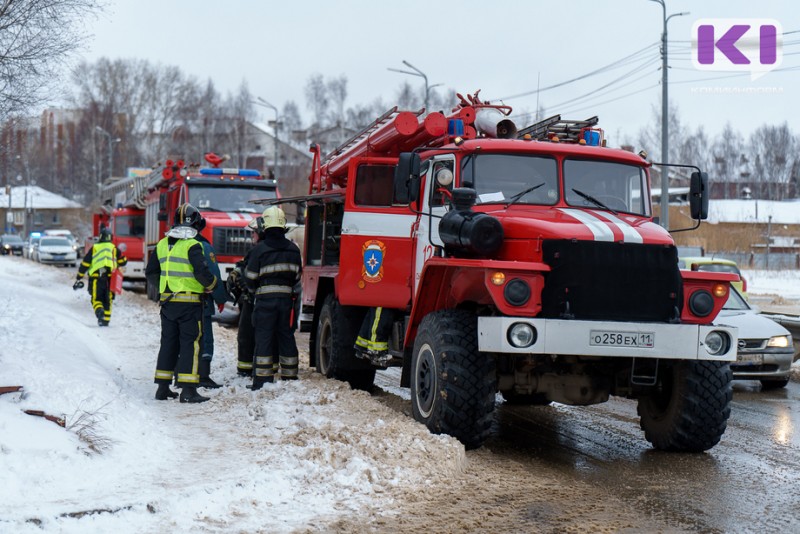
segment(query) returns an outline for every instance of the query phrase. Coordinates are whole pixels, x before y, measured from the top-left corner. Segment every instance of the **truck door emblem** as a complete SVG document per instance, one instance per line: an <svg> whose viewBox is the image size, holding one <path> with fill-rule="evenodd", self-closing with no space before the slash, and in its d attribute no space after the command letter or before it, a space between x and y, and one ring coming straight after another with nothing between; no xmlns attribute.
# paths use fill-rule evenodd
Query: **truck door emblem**
<svg viewBox="0 0 800 534"><path fill-rule="evenodd" d="M363 261L362 266L362 277L365 281L373 283L380 282L383 276L383 265L386 247L381 241L376 240L372 240L364 243L362 250Z"/></svg>

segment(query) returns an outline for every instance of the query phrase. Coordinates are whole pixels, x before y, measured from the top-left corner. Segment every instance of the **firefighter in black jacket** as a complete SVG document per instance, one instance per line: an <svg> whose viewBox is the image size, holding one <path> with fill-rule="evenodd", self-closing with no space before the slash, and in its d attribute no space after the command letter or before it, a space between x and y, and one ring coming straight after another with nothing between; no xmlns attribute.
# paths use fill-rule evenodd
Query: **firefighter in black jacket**
<svg viewBox="0 0 800 534"><path fill-rule="evenodd" d="M259 230L259 242L252 251L245 270L245 283L255 298L253 313L253 325L255 330L254 372L252 390L260 389L265 382L272 382L275 373L273 363L277 355L282 379L296 379L298 375L298 353L292 326L295 292L294 287L300 279L302 263L299 247L285 237L286 219L283 210L275 205L264 210L261 219L262 226Z"/></svg>
<svg viewBox="0 0 800 534"><path fill-rule="evenodd" d="M228 292L233 300L239 307L239 318L237 336L237 373L242 376L253 376L253 357L255 345L255 333L252 320L253 303L254 297L248 290L244 281L244 271L254 249L250 247L243 259L237 262L235 268L230 272L226 281ZM258 243L258 225L263 223L260 216L251 221L248 226L252 231L252 239L254 245Z"/></svg>
<svg viewBox="0 0 800 534"><path fill-rule="evenodd" d="M190 204L182 204L176 211L173 227L158 244L154 254L150 255L145 273L149 284L158 284L160 294L161 342L155 374L155 382L159 385L155 397L159 401L178 396L168 387L175 375L178 387L182 388L180 402L199 403L210 399L198 394L196 389L199 383L199 352L202 333L203 307L203 298L214 289L219 280L210 272L204 257L203 246L196 238L202 218L198 210Z"/></svg>
<svg viewBox="0 0 800 534"><path fill-rule="evenodd" d="M108 326L111 318L113 295L110 286L111 273L117 268L126 264L127 260L112 242L112 234L107 228L102 227L98 238L98 242L91 247L84 257L77 273L77 279L72 288L77 290L84 286L82 279L88 273L89 285L88 290L91 297L91 301L99 326Z"/></svg>

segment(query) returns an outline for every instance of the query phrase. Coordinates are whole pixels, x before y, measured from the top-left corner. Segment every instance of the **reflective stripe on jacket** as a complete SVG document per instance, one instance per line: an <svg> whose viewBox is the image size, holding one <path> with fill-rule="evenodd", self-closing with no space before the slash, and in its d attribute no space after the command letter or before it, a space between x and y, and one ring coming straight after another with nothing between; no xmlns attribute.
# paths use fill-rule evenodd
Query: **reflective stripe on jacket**
<svg viewBox="0 0 800 534"><path fill-rule="evenodd" d="M92 250L92 261L88 271L90 276L102 268L106 268L110 274L110 272L117 268L116 247L113 243L109 242L95 243Z"/></svg>
<svg viewBox="0 0 800 534"><path fill-rule="evenodd" d="M193 268L189 260L189 250L192 246L201 244L195 239L179 239L170 249L167 236L158 243L156 250L161 267L159 286L159 291L165 294L168 285L170 292L177 292L204 293L205 287L195 278Z"/></svg>

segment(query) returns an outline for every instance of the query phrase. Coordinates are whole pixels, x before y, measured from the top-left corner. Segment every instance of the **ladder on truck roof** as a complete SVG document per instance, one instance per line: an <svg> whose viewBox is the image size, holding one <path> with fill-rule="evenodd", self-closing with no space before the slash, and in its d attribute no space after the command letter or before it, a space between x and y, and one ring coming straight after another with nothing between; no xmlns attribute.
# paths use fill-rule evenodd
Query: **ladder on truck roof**
<svg viewBox="0 0 800 534"><path fill-rule="evenodd" d="M329 163L338 156L344 153L348 149L357 144L382 125L390 121L393 117L399 113L397 106L394 106L374 121L330 152L325 158L321 165Z"/></svg>
<svg viewBox="0 0 800 534"><path fill-rule="evenodd" d="M148 181L152 178L152 173L144 176L133 176L120 179L113 182L102 187L102 204L112 209L119 206L126 207L134 206L140 209L144 209L144 199L148 190Z"/></svg>
<svg viewBox="0 0 800 534"><path fill-rule="evenodd" d="M572 142L578 142L583 132L587 129L591 129L598 124L599 120L597 116L592 117L584 120L575 120L561 119L561 115L555 115L518 131L517 138L522 138L526 135L530 135L531 139L538 140L545 140L550 138L553 134L559 137L559 141Z"/></svg>

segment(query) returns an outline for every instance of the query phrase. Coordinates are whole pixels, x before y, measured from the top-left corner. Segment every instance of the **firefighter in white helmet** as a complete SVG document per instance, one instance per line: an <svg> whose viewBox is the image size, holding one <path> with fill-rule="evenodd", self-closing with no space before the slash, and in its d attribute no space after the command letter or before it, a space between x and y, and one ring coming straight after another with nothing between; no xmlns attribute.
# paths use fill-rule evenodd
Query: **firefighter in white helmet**
<svg viewBox="0 0 800 534"><path fill-rule="evenodd" d="M273 205L263 211L258 231L259 241L252 251L245 270L245 283L255 298L253 313L253 324L255 331L255 346L253 358L253 390L259 389L267 382L273 382L275 373L273 362L279 362L281 379L296 379L298 375L298 353L292 326L293 301L296 296L294 287L300 279L302 268L301 253L296 244L286 238L286 218L282 209Z"/></svg>

